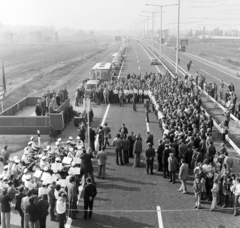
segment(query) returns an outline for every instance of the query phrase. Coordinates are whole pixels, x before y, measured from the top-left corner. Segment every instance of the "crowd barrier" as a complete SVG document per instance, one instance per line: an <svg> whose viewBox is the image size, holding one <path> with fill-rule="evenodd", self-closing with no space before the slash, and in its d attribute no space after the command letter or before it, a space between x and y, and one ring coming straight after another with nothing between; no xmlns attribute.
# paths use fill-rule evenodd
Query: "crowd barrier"
<svg viewBox="0 0 240 228"><path fill-rule="evenodd" d="M41 130L40 131L42 135L48 135L50 132L50 126L55 130L59 132L63 131L68 121L65 119L69 119L69 114L70 100L69 98L64 102L56 109L56 113L52 113L48 116L17 116L16 114L27 106L32 106L35 112L35 107L37 100L41 97L27 97L0 113L0 135L21 135L36 134L37 130Z"/></svg>

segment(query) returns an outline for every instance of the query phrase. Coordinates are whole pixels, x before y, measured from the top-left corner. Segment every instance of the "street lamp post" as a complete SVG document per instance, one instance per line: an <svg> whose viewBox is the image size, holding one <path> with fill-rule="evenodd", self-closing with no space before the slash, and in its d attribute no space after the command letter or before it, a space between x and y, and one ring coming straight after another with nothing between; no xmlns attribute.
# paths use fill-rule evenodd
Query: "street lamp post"
<svg viewBox="0 0 240 228"><path fill-rule="evenodd" d="M161 11L159 12L161 12L160 19L160 37L159 52L159 59L161 59L162 53L162 12L163 14L162 8L164 7L178 5L178 4L161 5L148 4L145 5L150 6L154 6L161 7ZM179 27L179 22L178 25ZM178 16L179 18L179 15Z"/></svg>
<svg viewBox="0 0 240 228"><path fill-rule="evenodd" d="M152 53L154 49L154 15L155 13L159 13L160 12L148 11L141 11L147 13L152 13L152 21L153 19L152 24L152 31L153 29L152 36Z"/></svg>

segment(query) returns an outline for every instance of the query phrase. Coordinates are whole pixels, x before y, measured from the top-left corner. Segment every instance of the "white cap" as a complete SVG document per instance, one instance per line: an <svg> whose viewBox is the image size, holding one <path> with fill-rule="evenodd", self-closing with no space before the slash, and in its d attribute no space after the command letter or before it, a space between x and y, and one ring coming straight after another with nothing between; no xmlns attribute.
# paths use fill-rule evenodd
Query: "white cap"
<svg viewBox="0 0 240 228"><path fill-rule="evenodd" d="M23 172L24 174L28 172L28 169L26 167Z"/></svg>
<svg viewBox="0 0 240 228"><path fill-rule="evenodd" d="M48 171L48 167L46 165L43 170L46 171Z"/></svg>
<svg viewBox="0 0 240 228"><path fill-rule="evenodd" d="M61 138L57 138L59 139L56 141L60 142L61 140Z"/></svg>
<svg viewBox="0 0 240 228"><path fill-rule="evenodd" d="M73 172L70 168L68 172L69 175L73 175Z"/></svg>
<svg viewBox="0 0 240 228"><path fill-rule="evenodd" d="M47 147L47 150L50 150L51 148L51 146L49 144Z"/></svg>
<svg viewBox="0 0 240 228"><path fill-rule="evenodd" d="M33 135L30 139L32 141L34 139Z"/></svg>
<svg viewBox="0 0 240 228"><path fill-rule="evenodd" d="M18 156L14 156L13 159L16 160L18 159Z"/></svg>
<svg viewBox="0 0 240 228"><path fill-rule="evenodd" d="M20 163L20 161L21 160L17 159L16 158L15 163Z"/></svg>
<svg viewBox="0 0 240 228"><path fill-rule="evenodd" d="M75 150L71 147L70 149L69 147L69 151L72 152Z"/></svg>
<svg viewBox="0 0 240 228"><path fill-rule="evenodd" d="M58 140L55 144L57 147L59 144Z"/></svg>
<svg viewBox="0 0 240 228"><path fill-rule="evenodd" d="M69 140L73 140L73 137L71 136L70 135Z"/></svg>
<svg viewBox="0 0 240 228"><path fill-rule="evenodd" d="M3 175L1 173L0 178L1 181L3 179Z"/></svg>
<svg viewBox="0 0 240 228"><path fill-rule="evenodd" d="M36 171L36 167L35 164L32 168L33 171Z"/></svg>
<svg viewBox="0 0 240 228"><path fill-rule="evenodd" d="M28 146L32 145L32 141L30 141L29 143L28 141Z"/></svg>
<svg viewBox="0 0 240 228"><path fill-rule="evenodd" d="M24 179L29 180L31 179L31 175L29 174L25 176L27 177Z"/></svg>
<svg viewBox="0 0 240 228"><path fill-rule="evenodd" d="M9 161L11 161L12 163L13 159L12 156L11 158L10 156Z"/></svg>
<svg viewBox="0 0 240 228"><path fill-rule="evenodd" d="M57 156L56 161L60 161L62 160L58 157Z"/></svg>
<svg viewBox="0 0 240 228"><path fill-rule="evenodd" d="M8 169L8 165L5 165L4 168L4 170Z"/></svg>
<svg viewBox="0 0 240 228"><path fill-rule="evenodd" d="M71 164L71 166L75 166L77 164L73 161Z"/></svg>
<svg viewBox="0 0 240 228"><path fill-rule="evenodd" d="M78 136L75 138L78 140L80 140L80 137Z"/></svg>
<svg viewBox="0 0 240 228"><path fill-rule="evenodd" d="M66 144L70 144L72 142L68 141L67 140Z"/></svg>
<svg viewBox="0 0 240 228"><path fill-rule="evenodd" d="M54 168L53 173L57 173L59 171L55 169Z"/></svg>
<svg viewBox="0 0 240 228"><path fill-rule="evenodd" d="M45 160L46 158L46 156L42 156L42 158L40 159Z"/></svg>
<svg viewBox="0 0 240 228"><path fill-rule="evenodd" d="M5 175L3 178L3 181L8 180L8 179Z"/></svg>

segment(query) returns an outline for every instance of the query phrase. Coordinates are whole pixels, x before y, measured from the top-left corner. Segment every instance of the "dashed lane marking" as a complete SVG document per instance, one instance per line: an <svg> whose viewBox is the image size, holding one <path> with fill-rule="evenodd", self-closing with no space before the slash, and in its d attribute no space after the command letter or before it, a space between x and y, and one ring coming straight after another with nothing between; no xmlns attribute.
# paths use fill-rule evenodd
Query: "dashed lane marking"
<svg viewBox="0 0 240 228"><path fill-rule="evenodd" d="M159 206L157 206L157 210L158 220L159 228L163 228L163 224L161 211L161 207Z"/></svg>

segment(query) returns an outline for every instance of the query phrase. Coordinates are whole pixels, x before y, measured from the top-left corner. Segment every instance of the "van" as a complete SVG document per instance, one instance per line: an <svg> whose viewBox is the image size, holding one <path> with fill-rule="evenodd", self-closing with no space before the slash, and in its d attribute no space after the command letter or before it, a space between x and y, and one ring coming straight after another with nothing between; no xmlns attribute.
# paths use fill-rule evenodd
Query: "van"
<svg viewBox="0 0 240 228"><path fill-rule="evenodd" d="M85 91L88 93L90 93L93 89L97 89L98 88L100 84L100 80L89 80L85 85Z"/></svg>

